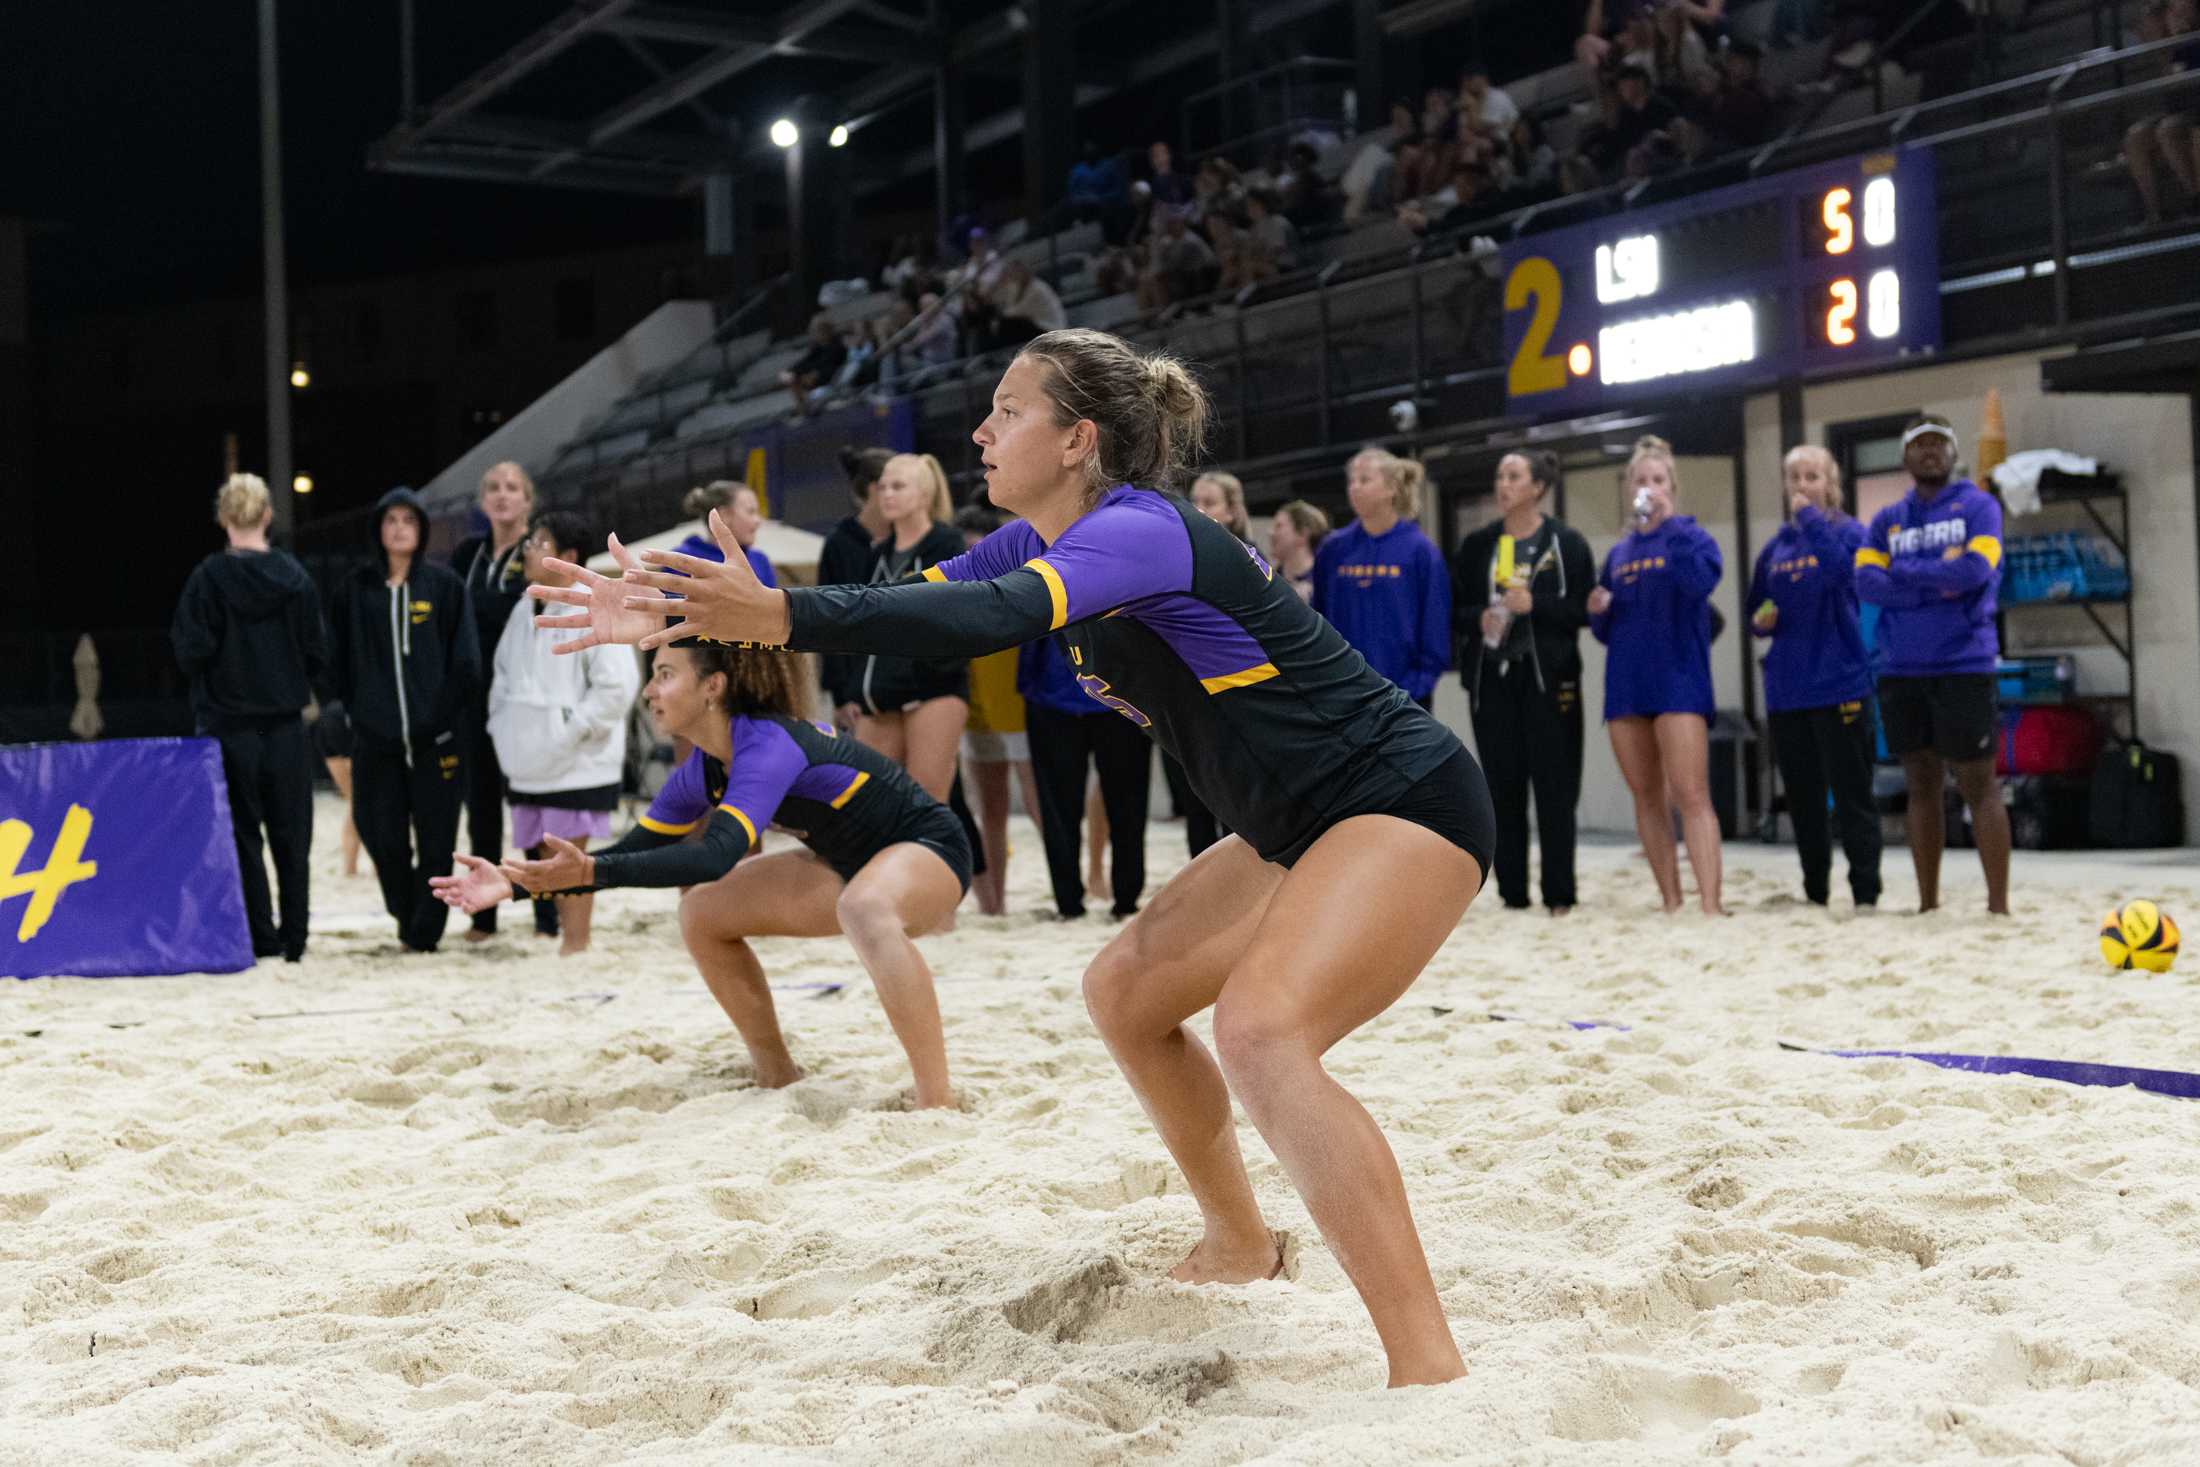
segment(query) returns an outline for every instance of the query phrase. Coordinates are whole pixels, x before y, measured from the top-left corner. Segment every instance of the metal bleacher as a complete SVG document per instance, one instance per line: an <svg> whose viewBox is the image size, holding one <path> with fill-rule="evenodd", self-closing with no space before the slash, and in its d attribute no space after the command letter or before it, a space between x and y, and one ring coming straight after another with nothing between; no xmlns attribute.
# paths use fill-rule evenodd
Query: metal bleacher
<svg viewBox="0 0 2200 1467"><path fill-rule="evenodd" d="M2004 0L1961 36L1926 46L1875 51L1848 86L1806 86L1825 67L1825 44L1768 56L1767 76L1791 92L1788 131L1768 146L1667 175L1480 220L1460 236L1416 239L1387 216L1307 235L1300 270L1280 280L1141 317L1129 295L1101 296L1092 271L1102 247L1096 226L997 233L1004 252L1055 282L1071 323L1103 327L1194 361L1220 408L1216 453L1242 467L1388 432L1387 405L1411 397L1442 422L1495 421L1503 412L1499 303L1488 243L1751 177L1897 143L1931 147L1939 160L1945 333L1951 350L2127 319L2135 307L2161 312L2194 306L2189 284L2200 232L2136 232L2118 147L2125 126L2175 92L2186 109L2200 102L2200 73L2153 77L2177 41L2120 49L2113 12L2087 0ZM543 481L550 491L646 533L687 484L740 471L744 435L786 411L778 376L804 343L771 343L750 327L776 283L728 317L741 325L639 389L561 452ZM918 444L967 472L974 454L967 436L1003 360L984 356L892 374L892 395L912 403ZM1595 108L1582 68L1571 64L1506 85L1517 103L1561 137ZM1762 37L1771 6L1761 3L1735 13L1737 34ZM849 319L885 310L883 292L835 309ZM1339 174L1358 145L1353 138L1332 149L1324 168Z"/></svg>

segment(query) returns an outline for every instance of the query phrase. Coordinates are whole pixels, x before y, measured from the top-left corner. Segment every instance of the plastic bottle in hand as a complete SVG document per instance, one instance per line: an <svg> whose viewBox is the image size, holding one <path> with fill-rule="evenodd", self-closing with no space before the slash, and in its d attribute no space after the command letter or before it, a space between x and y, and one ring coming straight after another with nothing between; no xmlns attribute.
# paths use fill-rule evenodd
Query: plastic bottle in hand
<svg viewBox="0 0 2200 1467"><path fill-rule="evenodd" d="M1638 530L1646 526L1655 509L1655 500L1650 490L1646 487L1637 490L1633 502L1633 522Z"/></svg>

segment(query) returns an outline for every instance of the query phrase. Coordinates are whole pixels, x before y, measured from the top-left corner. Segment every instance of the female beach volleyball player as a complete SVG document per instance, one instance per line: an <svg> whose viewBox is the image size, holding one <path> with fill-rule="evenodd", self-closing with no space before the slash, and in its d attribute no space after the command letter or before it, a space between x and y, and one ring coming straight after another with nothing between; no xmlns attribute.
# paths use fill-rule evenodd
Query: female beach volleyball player
<svg viewBox="0 0 2200 1467"><path fill-rule="evenodd" d="M970 881L971 857L961 823L883 755L795 716L804 698L799 660L773 651L699 643L660 651L644 695L660 728L690 739L695 747L634 829L613 846L591 854L555 836L545 836L550 858L497 865L462 855L463 872L430 883L444 902L470 913L518 894L569 894L621 886L692 886L680 903L681 932L704 978L749 1047L759 1086L776 1089L802 1077L784 1042L752 936L848 936L912 1065L918 1107L952 1105L941 1025L931 973L911 937L934 929L959 902ZM777 820L807 847L742 861L765 826ZM754 584L745 556L728 556ZM701 825L701 841L682 839Z"/></svg>
<svg viewBox="0 0 2200 1467"><path fill-rule="evenodd" d="M1463 1375L1392 1154L1371 1116L1322 1067L1325 1051L1398 1000L1451 931L1481 885L1493 840L1493 816L1479 769L1456 737L1380 676L1251 549L1164 487L1200 444L1208 401L1180 363L1086 329L1040 335L1010 364L976 433L993 503L1023 517L914 584L767 592L740 568L654 553L651 564L690 572L692 583L661 571L628 579L685 589L687 625L662 626L670 612L634 587L591 575L541 598L584 608L544 624L588 629L570 645L667 642L692 634L827 650L914 650L970 656L1060 632L1082 687L1183 759L1196 789L1236 831L1186 866L1096 957L1083 982L1093 1019L1185 1176L1203 1217L1205 1234L1173 1276L1186 1281L1238 1282L1274 1276L1283 1263L1238 1153L1229 1100L1233 1090L1277 1156L1370 1313L1388 1354L1391 1385L1439 1382ZM1220 1067L1183 1023L1210 1005Z"/></svg>

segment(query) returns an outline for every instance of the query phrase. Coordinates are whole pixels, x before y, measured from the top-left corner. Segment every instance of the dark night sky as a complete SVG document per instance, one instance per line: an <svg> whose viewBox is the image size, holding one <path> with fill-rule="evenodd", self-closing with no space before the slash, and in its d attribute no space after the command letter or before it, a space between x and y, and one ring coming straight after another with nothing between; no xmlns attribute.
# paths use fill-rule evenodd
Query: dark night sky
<svg viewBox="0 0 2200 1467"><path fill-rule="evenodd" d="M31 292L42 318L97 304L180 299L258 288L259 170L256 6L250 0L94 1L82 4L9 5L0 32L8 147L0 176L0 207L36 220ZM673 238L699 229L693 205L375 174L364 167L366 147L395 123L398 105L398 8L394 0L280 5L288 256L299 280L401 270L424 263L552 252L561 248ZM465 0L465 4L418 4L421 95L429 100L557 12L547 0Z"/></svg>

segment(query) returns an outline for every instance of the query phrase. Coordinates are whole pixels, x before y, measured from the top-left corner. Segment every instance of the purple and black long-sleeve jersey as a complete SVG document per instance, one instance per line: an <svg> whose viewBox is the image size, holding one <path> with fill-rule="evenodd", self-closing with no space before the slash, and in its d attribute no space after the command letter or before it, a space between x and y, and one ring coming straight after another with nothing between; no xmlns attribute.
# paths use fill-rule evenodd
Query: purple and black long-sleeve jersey
<svg viewBox="0 0 2200 1467"><path fill-rule="evenodd" d="M731 758L722 764L697 747L677 769L631 832L595 858L596 888L696 885L721 878L754 847L765 827L781 829L840 868L857 867L890 842L911 815L937 803L898 766L882 754L824 727L774 713L738 714L730 720ZM704 833L700 842L684 839L700 826Z"/></svg>
<svg viewBox="0 0 2200 1467"><path fill-rule="evenodd" d="M886 587L817 587L789 591L793 647L802 650L976 656L1063 632L1073 673L1087 696L1129 718L1184 764L1194 791L1267 859L1293 853L1330 824L1333 812L1382 808L1462 748L1457 739L1378 673L1253 550L1175 494L1122 486L1112 490L1050 545L1024 520L1003 527L967 554L926 570L925 581Z"/></svg>
<svg viewBox="0 0 2200 1467"><path fill-rule="evenodd" d="M1914 487L1904 498L1874 515L1865 543L1854 552L1859 597L1882 608L1877 640L1885 658L1884 675L1899 676L1993 673L2000 658L1996 617L2002 522L2001 504L1969 480L1958 480L1927 499Z"/></svg>
<svg viewBox="0 0 2200 1467"><path fill-rule="evenodd" d="M1807 505L1766 544L1758 559L1743 613L1753 622L1758 609L1769 600L1777 610L1776 622L1762 663L1767 710L1781 712L1830 706L1871 696L1872 678L1860 630L1854 559L1866 536L1862 525L1850 517L1833 518Z"/></svg>
<svg viewBox="0 0 2200 1467"><path fill-rule="evenodd" d="M1690 516L1674 516L1653 529L1625 535L1607 556L1599 583L1613 594L1606 611L1590 615L1590 631L1607 646L1605 720L1685 712L1713 718L1715 710L1709 659L1710 629L1705 602L1722 575L1723 559L1715 539Z"/></svg>

